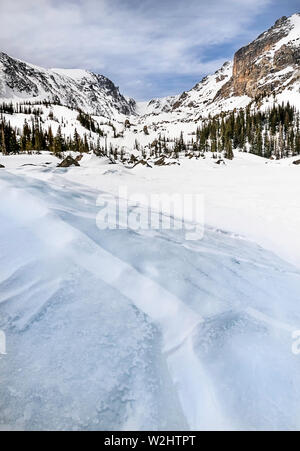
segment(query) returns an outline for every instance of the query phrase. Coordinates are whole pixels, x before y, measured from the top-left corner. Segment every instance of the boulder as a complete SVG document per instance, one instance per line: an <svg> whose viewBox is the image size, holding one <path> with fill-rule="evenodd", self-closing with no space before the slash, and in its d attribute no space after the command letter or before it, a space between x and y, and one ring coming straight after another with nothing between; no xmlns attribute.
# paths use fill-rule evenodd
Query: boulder
<svg viewBox="0 0 300 451"><path fill-rule="evenodd" d="M0 163L0 168L5 168L5 166L1 164Z"/></svg>
<svg viewBox="0 0 300 451"><path fill-rule="evenodd" d="M132 168L136 167L138 165L143 165L147 167L152 168L152 166L145 160L143 159L139 161L135 164L134 165Z"/></svg>
<svg viewBox="0 0 300 451"><path fill-rule="evenodd" d="M80 166L80 164L74 159L73 159L70 155L66 157L61 163L56 166L62 168L67 168L73 166Z"/></svg>
<svg viewBox="0 0 300 451"><path fill-rule="evenodd" d="M293 161L293 164L296 165L300 165L300 160L297 160Z"/></svg>
<svg viewBox="0 0 300 451"><path fill-rule="evenodd" d="M161 166L167 166L176 165L180 165L179 161L177 159L164 156L163 156L154 162L154 165Z"/></svg>
<svg viewBox="0 0 300 451"><path fill-rule="evenodd" d="M162 157L161 157L153 163L155 164L153 165L161 166L166 165L165 158L163 155Z"/></svg>

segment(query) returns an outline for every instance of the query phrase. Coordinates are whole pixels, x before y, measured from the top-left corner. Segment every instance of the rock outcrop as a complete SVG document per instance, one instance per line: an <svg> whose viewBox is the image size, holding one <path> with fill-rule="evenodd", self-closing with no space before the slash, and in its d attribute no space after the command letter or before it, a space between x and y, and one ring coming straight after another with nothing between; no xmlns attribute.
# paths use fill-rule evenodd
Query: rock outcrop
<svg viewBox="0 0 300 451"><path fill-rule="evenodd" d="M76 166L79 167L80 165L76 159L73 159L70 155L66 157L61 163L57 165L57 167L62 168L67 168L72 166Z"/></svg>
<svg viewBox="0 0 300 451"><path fill-rule="evenodd" d="M269 29L252 42L236 52L233 62L227 62L214 74L204 78L190 90L179 95L150 101L144 116L151 116L156 123L183 121L192 121L245 107L255 100L271 97L272 101L279 95L285 92L284 99L279 99L279 102L293 100L295 94L300 97L300 14L295 14L290 17L282 17Z"/></svg>
<svg viewBox="0 0 300 451"><path fill-rule="evenodd" d="M236 96L247 96L253 99L259 96L264 96L279 92L282 88L295 83L295 81L300 80L300 14L296 14L289 18L283 17L276 22L274 26L264 33L259 36L255 41L237 51L234 57L233 72L231 79L223 86L215 99L225 98L231 95Z"/></svg>

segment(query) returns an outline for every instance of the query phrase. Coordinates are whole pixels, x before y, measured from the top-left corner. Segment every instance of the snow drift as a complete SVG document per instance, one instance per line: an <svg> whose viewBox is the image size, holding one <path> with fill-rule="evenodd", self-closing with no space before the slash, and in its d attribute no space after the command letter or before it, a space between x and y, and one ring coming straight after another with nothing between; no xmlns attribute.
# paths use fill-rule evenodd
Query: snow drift
<svg viewBox="0 0 300 451"><path fill-rule="evenodd" d="M0 425L2 429L118 430L123 429L300 429L300 359L292 353L292 333L300 324L299 294L300 290L300 274L298 270L257 245L223 232L208 229L202 242L186 242L181 231L163 231L99 230L96 225L98 191L65 180L61 168L51 175L45 167L45 181L5 172L0 175L0 329L5 331L7 339L7 355L0 358Z"/></svg>

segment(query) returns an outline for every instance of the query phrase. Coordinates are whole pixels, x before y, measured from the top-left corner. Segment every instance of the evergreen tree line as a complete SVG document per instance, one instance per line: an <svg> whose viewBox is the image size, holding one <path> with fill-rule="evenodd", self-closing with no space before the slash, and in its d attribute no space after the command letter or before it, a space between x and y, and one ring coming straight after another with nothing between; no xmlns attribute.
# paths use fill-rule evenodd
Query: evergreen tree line
<svg viewBox="0 0 300 451"><path fill-rule="evenodd" d="M148 150L140 146L136 139L134 149L141 152L143 159L147 155L157 157L163 154L177 158L183 153L187 156L199 156L211 151L215 157L221 154L230 159L234 158L233 149L248 152L268 158L274 157L278 159L300 154L300 114L289 103L285 105L274 106L263 112L253 112L250 107L244 110L233 112L229 114L221 114L213 118L209 118L199 126L191 139L185 142L183 132L178 139L172 140L160 136L150 145ZM107 144L107 138L105 138L105 145L101 147L100 140L104 135L98 124L89 114L79 111L77 119L87 131L82 138L75 128L73 137L66 137L62 130L66 125L62 121L54 135L51 126L45 129L40 110L28 102L21 105L0 104L0 152L5 154L43 150L47 150L57 155L61 154L67 150L73 150L79 152L87 152L92 151L99 156L106 155L115 159L124 157L122 150ZM25 120L22 129L12 127L9 121L4 118L3 113L10 114L25 112L32 115L30 121ZM91 133L99 134L96 145ZM118 136L113 124L109 124L113 127L114 137ZM54 119L51 111L48 117ZM46 105L51 106L46 102L42 102ZM144 133L149 131L144 129Z"/></svg>
<svg viewBox="0 0 300 451"><path fill-rule="evenodd" d="M37 118L33 119L30 125L25 119L22 131L12 127L11 124L2 117L0 120L0 151L5 155L13 153L47 150L58 156L60 156L64 151L71 150L82 153L94 150L94 146L85 133L83 139L75 129L73 137L66 137L62 132L60 124L55 135L53 134L51 126L45 131L42 127L41 123Z"/></svg>
<svg viewBox="0 0 300 451"><path fill-rule="evenodd" d="M72 138L68 137L66 138L62 131L62 127L66 126L63 120L60 124L55 135L53 134L51 126L46 130L42 125L46 122L42 117L43 113L42 109L37 107L37 105L43 105L50 108L52 104L46 101L36 103L26 102L20 103L0 103L0 152L5 154L43 150L47 150L57 155L67 150L72 150L80 152L88 152L91 150L96 150L100 153L105 151L100 146L100 141L95 147L94 142L91 138L92 131L102 137L103 133L96 121L89 115L80 111L77 118L81 125L90 132L81 137L75 128L75 130ZM6 120L3 114L11 115L20 113L32 116L28 121L26 119L22 128L12 127L10 122ZM48 116L49 120L58 121L54 116L53 112L51 109Z"/></svg>
<svg viewBox="0 0 300 451"><path fill-rule="evenodd" d="M194 144L194 150L218 152L224 152L230 156L232 153L232 149L248 152L268 158L274 157L278 159L300 154L300 116L296 109L288 105L274 106L264 112L257 112L253 113L249 106L245 111L233 112L229 115L221 115L212 119L208 119L202 126L197 128L196 135L196 140ZM185 143L179 142L177 146L182 147Z"/></svg>
<svg viewBox="0 0 300 451"><path fill-rule="evenodd" d="M10 115L22 113L23 114L27 114L42 115L44 111L40 108L36 108L42 105L48 107L50 107L54 105L61 105L60 102L50 102L46 100L43 101L38 101L34 102L30 101L22 101L22 103L11 103L13 102L8 103L4 102L0 104L0 114L10 114Z"/></svg>
<svg viewBox="0 0 300 451"><path fill-rule="evenodd" d="M32 115L39 116L43 114L43 110L41 108L37 108L34 106L30 104L21 104L4 103L0 104L0 114L7 114L11 115L20 113L28 115Z"/></svg>
<svg viewBox="0 0 300 451"><path fill-rule="evenodd" d="M77 119L83 127L90 131L91 132L97 133L99 136L103 136L103 132L100 128L98 123L88 114L81 111L79 111L79 115L78 113Z"/></svg>
<svg viewBox="0 0 300 451"><path fill-rule="evenodd" d="M197 157L204 156L205 152L211 152L214 158L224 157L228 159L234 159L234 150L249 152L259 156L279 159L300 154L300 114L288 103L270 108L263 112L253 112L249 106L246 110L234 111L230 114L221 114L213 118L208 118L196 131L190 140L185 140L182 131L179 138L174 140L159 136L150 146L148 156L153 157L165 156L176 158L183 154L188 157L196 156ZM136 140L134 149L141 151L142 156L145 157L147 153Z"/></svg>

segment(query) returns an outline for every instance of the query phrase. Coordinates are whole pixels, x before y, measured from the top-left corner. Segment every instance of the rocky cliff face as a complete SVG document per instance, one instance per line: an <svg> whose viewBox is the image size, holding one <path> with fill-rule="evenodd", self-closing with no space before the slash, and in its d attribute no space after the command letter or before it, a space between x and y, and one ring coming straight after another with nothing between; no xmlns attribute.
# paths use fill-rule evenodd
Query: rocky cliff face
<svg viewBox="0 0 300 451"><path fill-rule="evenodd" d="M238 108L244 108L255 99L259 99L271 97L279 102L296 100L300 110L300 14L296 14L288 18L283 16L270 29L262 34L253 42L237 51L234 57L234 61L225 63L214 75L207 76L189 91L177 96L160 99L155 99L150 102L146 111L146 115L153 115L156 122L169 121L189 121L225 112Z"/></svg>
<svg viewBox="0 0 300 451"><path fill-rule="evenodd" d="M224 85L218 94L216 98L225 98L231 95L238 96L246 95L253 99L258 96L264 96L277 93L291 85L300 79L300 14L296 14L289 18L283 17L276 22L274 26L260 36L254 41L248 45L242 48L235 54L234 59L232 78Z"/></svg>
<svg viewBox="0 0 300 451"><path fill-rule="evenodd" d="M82 70L46 69L29 64L15 59L9 56L4 53L0 53L0 98L7 101L11 99L18 100L48 100L51 102L57 102L72 108L79 108L87 112L105 116L112 118L118 113L126 115L135 114L135 102L132 100L128 100L120 94L119 89L105 76Z"/></svg>

